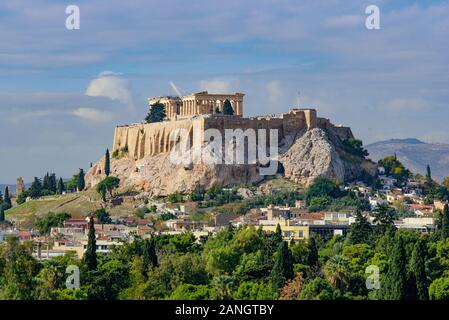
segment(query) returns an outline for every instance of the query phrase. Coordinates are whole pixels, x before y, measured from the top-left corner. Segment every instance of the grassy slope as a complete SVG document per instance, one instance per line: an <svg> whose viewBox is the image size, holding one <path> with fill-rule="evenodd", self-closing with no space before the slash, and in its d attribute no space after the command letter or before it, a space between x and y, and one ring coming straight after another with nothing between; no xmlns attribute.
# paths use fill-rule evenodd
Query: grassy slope
<svg viewBox="0 0 449 320"><path fill-rule="evenodd" d="M82 217L99 208L101 208L101 198L93 191L85 191L78 193L68 194L60 196L50 196L37 200L32 200L12 208L5 213L8 220L24 220L45 214L49 212L66 212L70 214L74 217ZM132 204L125 204L106 209L113 216L130 214L135 210Z"/></svg>

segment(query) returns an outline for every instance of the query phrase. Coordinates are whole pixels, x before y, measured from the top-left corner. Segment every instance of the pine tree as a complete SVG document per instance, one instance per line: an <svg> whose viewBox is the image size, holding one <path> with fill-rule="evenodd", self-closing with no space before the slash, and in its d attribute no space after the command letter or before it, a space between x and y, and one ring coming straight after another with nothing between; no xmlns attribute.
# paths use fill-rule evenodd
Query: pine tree
<svg viewBox="0 0 449 320"><path fill-rule="evenodd" d="M381 295L384 300L403 300L406 296L406 287L407 283L406 274L406 262L405 251L402 237L398 236L397 235L395 243L392 250L388 270L382 283L381 288Z"/></svg>
<svg viewBox="0 0 449 320"><path fill-rule="evenodd" d="M441 222L442 227L441 234L442 240L449 238L449 209L447 204L445 204L443 209L442 216L442 224Z"/></svg>
<svg viewBox="0 0 449 320"><path fill-rule="evenodd" d="M104 171L107 177L108 175L109 177L110 171L110 158L109 149L107 149L105 155L105 166Z"/></svg>
<svg viewBox="0 0 449 320"><path fill-rule="evenodd" d="M0 223L5 221L5 216L4 209L2 205L0 205Z"/></svg>
<svg viewBox="0 0 449 320"><path fill-rule="evenodd" d="M98 267L97 266L96 243L94 221L93 217L89 217L89 226L88 241L86 251L83 258L84 262L86 266L89 270L94 270Z"/></svg>
<svg viewBox="0 0 449 320"><path fill-rule="evenodd" d="M10 187L6 186L5 191L3 203L2 207L3 205L4 210L7 210L11 208L12 206L11 198L10 197L9 192L9 188Z"/></svg>
<svg viewBox="0 0 449 320"><path fill-rule="evenodd" d="M60 177L57 184L57 189L58 194L63 194L64 190L65 192L65 187L62 177Z"/></svg>
<svg viewBox="0 0 449 320"><path fill-rule="evenodd" d="M367 218L363 216L360 212L361 211L357 211L355 221L351 226L350 231L348 237L350 243L352 244L356 244L367 243L372 234L372 227L370 223L368 222Z"/></svg>
<svg viewBox="0 0 449 320"><path fill-rule="evenodd" d="M281 245L280 243L276 254L275 263L274 263L270 278L274 290L278 290L278 289L282 288L286 281L292 279L294 275L293 271L293 267L291 253L288 247L288 242L282 241Z"/></svg>
<svg viewBox="0 0 449 320"><path fill-rule="evenodd" d="M226 99L223 104L223 114L226 115L233 115L234 113L234 111L230 102L228 99Z"/></svg>
<svg viewBox="0 0 449 320"><path fill-rule="evenodd" d="M39 178L35 177L33 182L30 188L30 194L31 198L37 198L41 196L42 190L42 186L41 182Z"/></svg>
<svg viewBox="0 0 449 320"><path fill-rule="evenodd" d="M165 106L158 102L150 106L150 109L148 114L145 119L147 123L150 123L159 122L163 121L166 116Z"/></svg>
<svg viewBox="0 0 449 320"><path fill-rule="evenodd" d="M308 263L309 267L313 267L318 265L318 250L315 238L314 237L310 237L308 243L309 252L308 259Z"/></svg>
<svg viewBox="0 0 449 320"><path fill-rule="evenodd" d="M80 168L79 171L80 169L78 176L77 183L77 187L78 191L83 191L85 187L84 170Z"/></svg>
<svg viewBox="0 0 449 320"><path fill-rule="evenodd" d="M426 248L424 240L418 239L414 247L411 258L411 269L412 279L414 287L414 292L416 292L416 297L412 297L419 300L428 300L428 284L425 267L426 253Z"/></svg>

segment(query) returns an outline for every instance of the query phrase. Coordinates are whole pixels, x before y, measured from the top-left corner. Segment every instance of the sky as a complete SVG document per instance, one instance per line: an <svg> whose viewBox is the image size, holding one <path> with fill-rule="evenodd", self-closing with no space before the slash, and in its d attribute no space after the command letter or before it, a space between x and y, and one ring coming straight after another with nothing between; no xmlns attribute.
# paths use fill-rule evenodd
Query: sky
<svg viewBox="0 0 449 320"><path fill-rule="evenodd" d="M184 94L205 90L213 92L245 92L244 115L281 114L296 106L317 108L319 116L330 118L333 123L348 125L365 144L385 139L414 137L429 142L449 143L447 121L449 114L449 1L396 1L330 0L324 1L270 0L184 1L178 0L78 1L14 1L0 2L0 183L12 183L21 175L27 182L48 172L55 172L58 176L69 177L82 168L88 169L91 162L96 162L113 142L113 132L116 125L142 121L147 112L147 97L174 94L170 81ZM365 8L374 4L380 9L380 30L370 30L365 27ZM80 30L66 29L66 7L73 4L80 8Z"/></svg>

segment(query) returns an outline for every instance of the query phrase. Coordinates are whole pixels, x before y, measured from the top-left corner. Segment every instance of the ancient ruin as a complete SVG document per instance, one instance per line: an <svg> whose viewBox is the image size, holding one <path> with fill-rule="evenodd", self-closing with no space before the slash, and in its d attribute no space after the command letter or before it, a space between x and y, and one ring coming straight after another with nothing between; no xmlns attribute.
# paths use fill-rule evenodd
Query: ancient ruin
<svg viewBox="0 0 449 320"><path fill-rule="evenodd" d="M150 106L158 101L166 107L166 118L163 122L149 123L139 123L115 127L112 152L111 173L121 178L123 186L149 192L155 195L164 195L176 192L189 192L198 188L206 189L216 185L224 185L255 183L265 179L258 164L221 164L195 163L190 166L181 165L171 162L170 153L176 145L177 141L173 139L172 132L182 129L188 133L188 139L192 140L199 130L199 141L204 144L210 143L205 133L210 129L223 133L230 130L245 132L249 129L266 132L268 138L271 130L277 131L278 160L283 170L282 174L298 183L307 184L318 176L323 175L344 181L375 174L377 167L370 161L348 153L343 144L346 139L353 138L351 128L344 126L337 126L331 123L329 119L317 116L317 110L310 108L293 108L289 112L278 115L247 117L243 116L243 94L210 94L206 92L201 92L182 97L158 97L149 99ZM104 178L104 158L91 168L86 176L87 185L92 187ZM234 110L234 115L226 115L221 112L225 100L229 100ZM266 138L267 145L273 142Z"/></svg>

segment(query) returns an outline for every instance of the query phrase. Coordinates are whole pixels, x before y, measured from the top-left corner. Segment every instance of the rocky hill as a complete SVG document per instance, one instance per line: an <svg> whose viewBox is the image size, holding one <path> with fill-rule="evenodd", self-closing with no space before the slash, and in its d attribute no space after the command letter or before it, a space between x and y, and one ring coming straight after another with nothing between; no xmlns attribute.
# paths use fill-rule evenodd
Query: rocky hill
<svg viewBox="0 0 449 320"><path fill-rule="evenodd" d="M166 195L176 192L187 193L198 188L207 189L216 185L225 186L237 184L259 183L264 177L259 174L259 169L254 165L209 165L201 163L188 166L172 164L169 158L169 153L163 153L153 156L146 156L138 161L126 156L119 159L111 159L111 175L121 178L122 188L148 192L152 195ZM374 175L377 169L375 163L347 153L344 149L339 138L330 130L315 128L284 138L280 144L280 171L288 178L298 183L308 185L315 177L323 175L337 179L342 182ZM86 176L87 187L93 187L106 176L101 172L104 167L104 157L90 169Z"/></svg>
<svg viewBox="0 0 449 320"><path fill-rule="evenodd" d="M431 168L433 178L440 181L446 176L449 176L449 144L426 143L416 139L410 138L412 139L394 139L378 142L371 144L366 147L370 154L370 158L376 161L390 155L396 154L399 160L410 170L417 173L425 174L427 164L429 164Z"/></svg>

